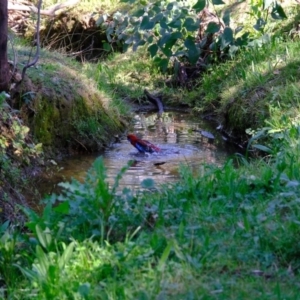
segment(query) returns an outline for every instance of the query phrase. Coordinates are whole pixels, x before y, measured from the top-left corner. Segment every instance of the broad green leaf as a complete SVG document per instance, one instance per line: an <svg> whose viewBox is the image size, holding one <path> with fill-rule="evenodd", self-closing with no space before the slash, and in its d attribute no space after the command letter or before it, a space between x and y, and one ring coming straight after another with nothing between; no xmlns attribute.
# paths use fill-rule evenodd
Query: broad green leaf
<svg viewBox="0 0 300 300"><path fill-rule="evenodd" d="M174 39L172 40L176 39L175 40L182 38L182 33L177 31L175 32L173 32L170 37L170 39Z"/></svg>
<svg viewBox="0 0 300 300"><path fill-rule="evenodd" d="M111 45L108 43L103 43L103 50L109 52L112 50Z"/></svg>
<svg viewBox="0 0 300 300"><path fill-rule="evenodd" d="M199 29L200 24L200 20L195 21L193 18L189 17L187 17L184 22L183 27L187 29L189 31L195 31Z"/></svg>
<svg viewBox="0 0 300 300"><path fill-rule="evenodd" d="M126 39L124 43L129 45L133 43L134 39L133 35L132 37L131 35L130 37Z"/></svg>
<svg viewBox="0 0 300 300"><path fill-rule="evenodd" d="M19 264L15 264L16 267L20 269L23 274L24 275L29 279L32 281L34 281L35 280L37 275L36 272L28 269L22 268Z"/></svg>
<svg viewBox="0 0 300 300"><path fill-rule="evenodd" d="M265 28L266 23L264 19L260 18L258 18L256 23L253 27L258 31L263 31L264 26Z"/></svg>
<svg viewBox="0 0 300 300"><path fill-rule="evenodd" d="M191 63L194 64L196 63L198 59L200 54L200 50L196 47L194 38L190 37L189 37L185 40L184 44L188 50L187 53L188 58Z"/></svg>
<svg viewBox="0 0 300 300"><path fill-rule="evenodd" d="M42 276L46 276L48 271L49 265L49 260L47 256L44 252L42 248L38 245L37 247L36 245L36 257L38 261L39 265L40 266L36 265L36 270L40 273L37 275Z"/></svg>
<svg viewBox="0 0 300 300"><path fill-rule="evenodd" d="M164 53L165 57L166 55L169 59L171 57L173 53L172 52L169 46L168 48L167 45L165 47L160 50Z"/></svg>
<svg viewBox="0 0 300 300"><path fill-rule="evenodd" d="M161 37L158 42L158 45L161 47L163 47L165 43L167 43L171 37L171 34L167 33Z"/></svg>
<svg viewBox="0 0 300 300"><path fill-rule="evenodd" d="M199 50L196 46L195 48L190 48L187 53L188 59L189 60L191 64L195 65L197 62L199 58L200 54L200 48Z"/></svg>
<svg viewBox="0 0 300 300"><path fill-rule="evenodd" d="M176 43L177 40L175 39L171 39L164 45L166 46L161 49L164 54L169 57L171 57L173 55L172 48Z"/></svg>
<svg viewBox="0 0 300 300"><path fill-rule="evenodd" d="M154 43L153 42L154 38L152 34L146 37L145 35L148 44Z"/></svg>
<svg viewBox="0 0 300 300"><path fill-rule="evenodd" d="M221 48L222 50L228 46L228 45L233 43L234 39L233 38L233 32L231 28L227 27L224 30L224 31L221 37Z"/></svg>
<svg viewBox="0 0 300 300"><path fill-rule="evenodd" d="M263 145L257 144L253 145L252 146L252 147L262 151L265 152L270 153L272 152L270 148Z"/></svg>
<svg viewBox="0 0 300 300"><path fill-rule="evenodd" d="M226 3L221 0L212 0L212 3L215 5L222 5Z"/></svg>
<svg viewBox="0 0 300 300"><path fill-rule="evenodd" d="M160 12L160 13L157 14L150 20L155 23L159 22L164 18L164 14Z"/></svg>
<svg viewBox="0 0 300 300"><path fill-rule="evenodd" d="M225 11L222 18L223 21L226 26L230 26L230 10L225 10Z"/></svg>
<svg viewBox="0 0 300 300"><path fill-rule="evenodd" d="M144 9L139 9L134 13L132 15L133 17L137 17L138 18L144 15L145 11Z"/></svg>
<svg viewBox="0 0 300 300"><path fill-rule="evenodd" d="M159 2L156 2L152 7L152 11L157 14L161 13L161 8Z"/></svg>
<svg viewBox="0 0 300 300"><path fill-rule="evenodd" d="M182 34L179 32L173 32L170 37L168 41L165 43L165 47L164 48L168 53L168 55L163 51L164 52L166 56L170 56L173 54L168 52L171 50L171 49L176 43L178 39L182 37Z"/></svg>
<svg viewBox="0 0 300 300"><path fill-rule="evenodd" d="M39 225L36 225L36 233L39 241L42 246L46 249L51 245L52 238L51 235L51 231L50 233L49 229L44 231L41 229Z"/></svg>
<svg viewBox="0 0 300 300"><path fill-rule="evenodd" d="M209 33L213 33L211 34L218 32L220 29L220 25L214 22L210 22L207 27L206 31L204 32Z"/></svg>
<svg viewBox="0 0 300 300"><path fill-rule="evenodd" d="M143 30L148 30L153 29L153 28L155 25L156 24L152 21L150 21L148 16L144 16L140 25L140 29Z"/></svg>
<svg viewBox="0 0 300 300"><path fill-rule="evenodd" d="M40 216L34 211L29 208L25 207L21 207L22 210L25 214L28 220L28 223L27 221L26 225L31 231L33 231L35 230L35 226L40 220Z"/></svg>
<svg viewBox="0 0 300 300"><path fill-rule="evenodd" d="M217 46L216 42L214 42L209 45L209 49L212 51L217 51L218 50L218 46Z"/></svg>
<svg viewBox="0 0 300 300"><path fill-rule="evenodd" d="M196 47L195 44L195 39L193 37L189 36L185 41L184 44L188 50L189 49L195 47Z"/></svg>
<svg viewBox="0 0 300 300"><path fill-rule="evenodd" d="M53 211L64 214L68 214L70 209L70 206L68 201L67 201L60 203L60 204L53 208Z"/></svg>
<svg viewBox="0 0 300 300"><path fill-rule="evenodd" d="M179 19L177 19L173 21L169 23L168 22L168 26L172 28L179 29L181 28L182 21Z"/></svg>
<svg viewBox="0 0 300 300"><path fill-rule="evenodd" d="M149 178L148 179L144 179L141 183L141 187L146 188L153 188L155 185L155 181L153 179Z"/></svg>
<svg viewBox="0 0 300 300"><path fill-rule="evenodd" d="M206 0L198 0L197 2L193 7L197 13L201 11L205 8L206 4Z"/></svg>
<svg viewBox="0 0 300 300"><path fill-rule="evenodd" d="M168 66L169 60L170 59L157 57L154 59L154 63L163 73L166 72Z"/></svg>
<svg viewBox="0 0 300 300"><path fill-rule="evenodd" d="M168 67L169 61L169 59L165 58L163 58L160 63L159 65L160 69L162 72L166 72Z"/></svg>
<svg viewBox="0 0 300 300"><path fill-rule="evenodd" d="M73 253L73 250L75 246L75 243L73 242L71 243L70 243L64 251L58 262L59 264L60 269L61 269L67 264L71 257Z"/></svg>
<svg viewBox="0 0 300 300"><path fill-rule="evenodd" d="M235 44L235 45L239 46L243 46L247 45L249 40L248 38L250 34L251 33L247 32L245 33L240 37L236 39Z"/></svg>
<svg viewBox="0 0 300 300"><path fill-rule="evenodd" d="M281 5L277 3L276 4L271 13L272 18L277 19L286 19L287 17Z"/></svg>
<svg viewBox="0 0 300 300"><path fill-rule="evenodd" d="M168 30L169 28L169 27L166 22L165 18L163 18L159 23L159 24L161 28L161 31L160 30L161 33L162 35L162 30Z"/></svg>
<svg viewBox="0 0 300 300"><path fill-rule="evenodd" d="M145 45L146 41L145 40L141 40L137 42L133 45L133 51L136 51L137 50L139 46L141 46Z"/></svg>
<svg viewBox="0 0 300 300"><path fill-rule="evenodd" d="M174 5L173 3L169 3L166 8L168 10L172 10Z"/></svg>

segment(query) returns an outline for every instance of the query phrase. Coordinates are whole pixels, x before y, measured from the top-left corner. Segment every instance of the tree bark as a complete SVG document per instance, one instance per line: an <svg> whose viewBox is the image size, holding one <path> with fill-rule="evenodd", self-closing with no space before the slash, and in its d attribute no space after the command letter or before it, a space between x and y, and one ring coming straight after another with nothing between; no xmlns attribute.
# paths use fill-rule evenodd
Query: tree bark
<svg viewBox="0 0 300 300"><path fill-rule="evenodd" d="M8 91L9 83L9 68L7 56L7 52L8 30L8 1L6 0L0 0L0 92L3 91Z"/></svg>

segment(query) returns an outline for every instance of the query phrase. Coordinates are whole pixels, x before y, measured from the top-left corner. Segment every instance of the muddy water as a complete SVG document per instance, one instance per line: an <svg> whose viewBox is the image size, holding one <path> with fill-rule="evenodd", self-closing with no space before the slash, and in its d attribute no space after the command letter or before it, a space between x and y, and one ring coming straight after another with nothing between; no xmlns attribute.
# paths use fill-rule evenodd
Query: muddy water
<svg viewBox="0 0 300 300"><path fill-rule="evenodd" d="M168 183L178 180L178 169L181 164L189 165L195 172L203 162L218 165L222 164L233 151L222 139L218 132L209 124L203 121L201 118L193 117L189 114L180 112L167 112L159 120L156 113L140 113L136 114L134 127L130 132L135 134L142 138L150 141L162 149L161 153L147 154L140 154L127 140L125 135L108 149L103 153L87 155L74 156L58 163L54 170L54 176L46 181L41 181L39 185L41 194L57 192L57 183L70 180L72 177L79 180L83 180L87 171L97 157L102 156L107 170L108 180L110 184L114 182L114 178L121 168L130 160L135 162L125 174L120 182L120 187L128 187L136 190L140 187L140 183L147 178L151 178L158 183ZM215 139L209 139L198 131L205 131L214 135Z"/></svg>

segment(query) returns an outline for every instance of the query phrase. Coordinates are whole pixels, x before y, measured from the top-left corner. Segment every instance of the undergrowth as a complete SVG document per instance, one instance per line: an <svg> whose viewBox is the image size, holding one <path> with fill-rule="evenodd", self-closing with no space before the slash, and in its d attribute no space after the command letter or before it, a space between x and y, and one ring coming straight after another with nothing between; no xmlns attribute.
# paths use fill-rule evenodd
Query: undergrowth
<svg viewBox="0 0 300 300"><path fill-rule="evenodd" d="M186 165L180 169L181 177L179 183L162 186L149 179L142 183L144 190L134 194L130 189L118 190L118 182L131 163L121 170L111 187L106 181L106 172L102 158L97 159L82 184L76 180L62 184L62 195L52 195L44 200L46 206L40 215L27 208L23 208L28 220L25 230L19 231L17 227L10 227L7 222L1 228L0 269L7 271L2 274L2 295L20 299L151 299L159 297L166 299L198 299L202 297L210 299L298 299L299 259L300 248L298 243L300 210L298 206L300 177L300 126L290 125L273 145L268 145L273 151L273 155L252 163L245 157L240 156L234 160L230 159L222 167L203 165L196 177Z"/></svg>

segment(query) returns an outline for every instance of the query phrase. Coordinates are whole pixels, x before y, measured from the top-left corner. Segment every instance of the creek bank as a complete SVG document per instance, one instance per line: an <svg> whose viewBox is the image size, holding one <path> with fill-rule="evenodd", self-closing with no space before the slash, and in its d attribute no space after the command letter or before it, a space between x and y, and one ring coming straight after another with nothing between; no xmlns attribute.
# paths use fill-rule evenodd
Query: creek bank
<svg viewBox="0 0 300 300"><path fill-rule="evenodd" d="M23 46L18 51L18 63L14 66L10 93L11 97L5 101L0 113L1 148L0 157L0 199L1 221L10 220L16 223L20 218L16 204L24 205L30 199L36 197L33 187L34 178L42 173L49 163L67 155L71 155L76 153L100 151L112 142L115 136L123 132L130 119L129 114L121 113L112 96L98 89L98 84L96 80L87 76L82 65L55 52L49 52L42 50L38 63L33 67L29 68L24 79L20 85L15 84L20 80L23 63L30 55L30 49Z"/></svg>
<svg viewBox="0 0 300 300"><path fill-rule="evenodd" d="M208 121L220 134L225 142L236 147L238 151L245 152L250 138L246 133L238 133L236 132L228 126L226 124L224 117L216 111L206 112L207 113L200 114L199 118ZM177 103L177 105L168 105L164 104L163 100L161 95L155 95L151 94L146 90L144 90L145 97L152 105L134 105L134 111L157 111L158 119L162 115L164 111L177 111L188 112L193 113L193 109L188 105L181 103ZM195 111L193 115L196 115Z"/></svg>
<svg viewBox="0 0 300 300"><path fill-rule="evenodd" d="M98 151L108 144L112 136L121 132L127 123L127 116L121 116L114 104L110 96L98 90L96 81L92 78L88 78L84 75L83 66L54 52L50 52L42 51L38 64L33 68L28 69L26 80L19 86L17 90L12 90L12 99L10 102L11 107L20 111L20 116L24 122L30 129L32 135L37 142L42 144L47 153L57 153L70 154L83 151ZM21 53L25 56L27 52Z"/></svg>

